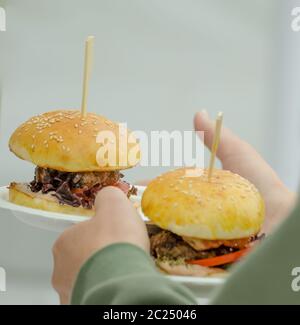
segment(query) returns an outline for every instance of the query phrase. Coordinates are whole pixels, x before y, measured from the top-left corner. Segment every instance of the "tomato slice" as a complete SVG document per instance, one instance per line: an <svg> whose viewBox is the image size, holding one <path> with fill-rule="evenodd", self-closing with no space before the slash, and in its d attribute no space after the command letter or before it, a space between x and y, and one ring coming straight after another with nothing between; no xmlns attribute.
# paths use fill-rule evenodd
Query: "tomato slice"
<svg viewBox="0 0 300 325"><path fill-rule="evenodd" d="M249 252L250 248L246 248L233 253L226 254L224 255L211 258L195 260L188 260L187 263L190 264L196 264L201 266L210 267L222 265L230 263L236 261Z"/></svg>

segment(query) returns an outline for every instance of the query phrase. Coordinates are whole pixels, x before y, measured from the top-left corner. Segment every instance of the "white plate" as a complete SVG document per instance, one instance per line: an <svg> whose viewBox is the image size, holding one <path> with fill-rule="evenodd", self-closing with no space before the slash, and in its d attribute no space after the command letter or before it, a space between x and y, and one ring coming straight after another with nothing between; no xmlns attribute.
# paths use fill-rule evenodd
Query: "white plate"
<svg viewBox="0 0 300 325"><path fill-rule="evenodd" d="M46 211L22 206L9 202L8 197L8 189L5 185L4 187L0 187L0 208L10 211L16 218L25 223L38 228L51 231L61 232L72 225L78 223L82 221L87 220L88 217L51 212ZM132 196L131 201L135 203L139 204L143 192L146 187L140 186L136 186L138 190L137 196Z"/></svg>
<svg viewBox="0 0 300 325"><path fill-rule="evenodd" d="M59 213L49 212L17 205L8 201L8 190L6 186L0 188L0 208L11 211L16 218L25 223L34 227L50 231L61 232L72 225L78 223L87 219L89 217L85 217L76 215L71 215ZM213 290L223 284L225 279L224 278L210 277L204 278L206 277L177 276L167 276L173 281L181 283L187 287L195 294L198 299L199 303L206 303ZM137 196L132 196L131 201L140 204L141 196L146 187L140 186L136 186L138 190ZM148 220L143 214L140 207L138 207L138 212L144 220Z"/></svg>

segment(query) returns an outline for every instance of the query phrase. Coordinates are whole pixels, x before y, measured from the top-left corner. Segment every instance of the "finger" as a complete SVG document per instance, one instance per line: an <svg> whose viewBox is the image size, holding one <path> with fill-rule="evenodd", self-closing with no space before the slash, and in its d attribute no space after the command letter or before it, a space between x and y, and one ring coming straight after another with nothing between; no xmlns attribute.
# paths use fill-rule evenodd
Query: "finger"
<svg viewBox="0 0 300 325"><path fill-rule="evenodd" d="M141 218L137 214L137 212L133 205L123 191L117 188L118 187L109 186L102 189L98 194L96 198L95 206L96 213L94 217L100 221L106 220L106 218L109 218L111 224L118 222L122 223L124 222L141 221Z"/></svg>
<svg viewBox="0 0 300 325"><path fill-rule="evenodd" d="M271 184L280 182L275 172L272 169L252 146L239 138L239 137L235 135L228 129L224 127L222 129L219 147L217 153L218 158L221 160L223 167L246 178L257 186L260 191L265 195L269 190ZM202 111L202 112L195 115L194 121L195 129L199 131L204 131L204 144L210 149L213 141L214 129L215 124L209 117L207 113ZM268 174L268 181L265 180Z"/></svg>
<svg viewBox="0 0 300 325"><path fill-rule="evenodd" d="M244 146L244 142L235 135L227 128L223 127L221 131L220 143L218 148L217 153L218 158L222 161L231 153L233 148L241 148L241 146ZM215 122L211 120L207 112L205 111L196 113L194 120L194 126L196 131L204 131L204 139L203 139L205 146L211 149L212 144L214 135L215 127Z"/></svg>
<svg viewBox="0 0 300 325"><path fill-rule="evenodd" d="M95 203L96 215L98 216L102 214L104 214L109 211L109 212L114 214L120 210L120 207L125 208L126 212L128 210L132 211L133 208L132 205L123 191L116 187L112 186L107 186L102 189L98 194L96 198Z"/></svg>
<svg viewBox="0 0 300 325"><path fill-rule="evenodd" d="M147 234L146 226L144 222L137 212L133 205L122 191L115 187L106 187L101 190L97 196L95 204L96 212L94 220L97 224L96 226L105 234L106 238L115 242L129 242L139 246L143 249L147 251L149 250L149 240Z"/></svg>
<svg viewBox="0 0 300 325"><path fill-rule="evenodd" d="M65 305L69 304L69 298L68 296L64 294L60 294L59 296L60 300L60 304L63 305Z"/></svg>

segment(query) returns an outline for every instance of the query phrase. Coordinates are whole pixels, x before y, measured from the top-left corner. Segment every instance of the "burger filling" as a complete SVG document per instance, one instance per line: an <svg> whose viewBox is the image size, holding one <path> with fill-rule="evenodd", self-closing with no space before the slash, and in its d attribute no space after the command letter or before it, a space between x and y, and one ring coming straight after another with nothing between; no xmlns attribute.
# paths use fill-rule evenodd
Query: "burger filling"
<svg viewBox="0 0 300 325"><path fill-rule="evenodd" d="M119 171L99 172L64 172L53 169L36 167L34 180L30 184L31 191L36 192L40 192L44 194L50 193L58 199L61 204L67 204L76 207L82 206L82 207L90 209L93 207L97 193L105 186L114 186L118 187L126 193L128 197L137 193L137 189L126 182L122 180L123 175Z"/></svg>
<svg viewBox="0 0 300 325"><path fill-rule="evenodd" d="M234 253L245 251L253 244L253 242L262 238L257 236L252 236L248 238L233 240L203 240L192 238L181 237L169 231L160 229L160 228L154 225L148 225L148 231L150 239L151 249L151 254L155 259L162 260L167 260L171 262L182 261L192 262L192 264L198 264L193 261L206 261L215 258L231 254L234 256ZM219 264L217 259L216 259L218 267L226 267L231 259L223 259L224 263ZM203 265L200 262L199 265Z"/></svg>

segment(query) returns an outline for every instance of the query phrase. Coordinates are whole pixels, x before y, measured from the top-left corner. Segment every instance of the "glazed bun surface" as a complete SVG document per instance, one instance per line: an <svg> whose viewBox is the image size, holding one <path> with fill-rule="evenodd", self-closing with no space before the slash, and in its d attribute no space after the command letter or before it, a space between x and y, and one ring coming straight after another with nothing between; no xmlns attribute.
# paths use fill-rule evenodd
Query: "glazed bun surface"
<svg viewBox="0 0 300 325"><path fill-rule="evenodd" d="M59 202L55 197L50 194L41 194L40 192L36 193L32 192L29 187L27 183L11 183L9 190L9 201L18 205L41 210L67 214L85 216L94 216L95 212L93 209L86 209L82 207L73 207L69 205L59 203Z"/></svg>
<svg viewBox="0 0 300 325"><path fill-rule="evenodd" d="M140 154L139 146L132 132L125 128L120 129L118 124L109 120L102 116L93 113L89 113L83 118L79 110L58 110L49 112L33 117L16 129L12 135L9 142L9 147L12 152L20 158L28 161L38 166L45 168L50 168L62 171L73 172L104 171L126 169L132 167L138 163ZM105 154L104 146L116 148L111 150L109 155ZM99 140L99 131L102 135L102 139ZM104 140L107 135L110 140ZM130 141L123 140L127 137Z"/></svg>
<svg viewBox="0 0 300 325"><path fill-rule="evenodd" d="M264 219L264 202L259 192L250 182L238 175L224 170L215 170L209 183L206 170L186 168L171 171L166 173L153 180L147 187L142 198L142 209L144 214L160 227L181 236L212 240L223 239L234 239L245 238L257 234L261 229ZM191 177L196 170L199 175Z"/></svg>

